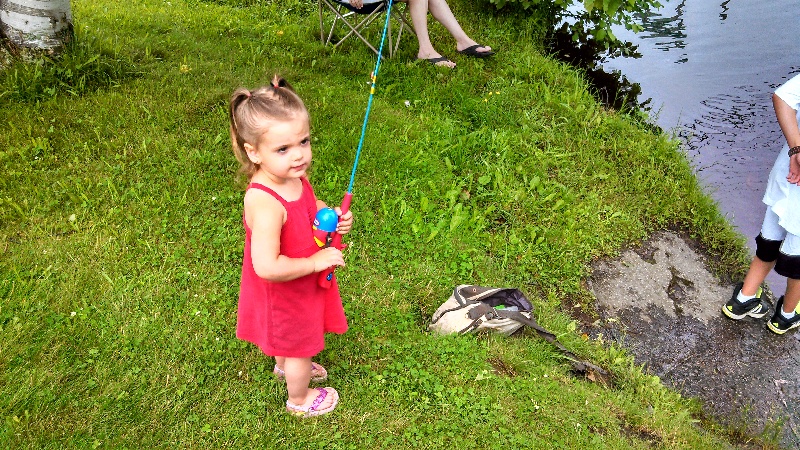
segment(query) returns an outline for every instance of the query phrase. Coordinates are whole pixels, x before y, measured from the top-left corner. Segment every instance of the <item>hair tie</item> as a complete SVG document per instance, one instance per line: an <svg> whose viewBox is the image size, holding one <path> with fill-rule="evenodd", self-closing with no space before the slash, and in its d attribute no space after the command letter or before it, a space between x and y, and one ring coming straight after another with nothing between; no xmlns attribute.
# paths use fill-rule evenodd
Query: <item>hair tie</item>
<svg viewBox="0 0 800 450"><path fill-rule="evenodd" d="M247 98L251 98L252 94L250 90L247 90L246 96Z"/></svg>

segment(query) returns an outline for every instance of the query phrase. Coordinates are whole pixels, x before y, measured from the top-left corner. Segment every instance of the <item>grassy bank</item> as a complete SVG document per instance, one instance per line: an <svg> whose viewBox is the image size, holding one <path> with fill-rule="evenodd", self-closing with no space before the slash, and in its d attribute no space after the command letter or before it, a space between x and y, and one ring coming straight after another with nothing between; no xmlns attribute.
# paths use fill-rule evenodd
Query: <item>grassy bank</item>
<svg viewBox="0 0 800 450"><path fill-rule="evenodd" d="M452 5L470 34L500 50L490 61L458 58L455 72L413 62L416 44L406 39L399 55L382 65L354 195L355 224L345 268L337 271L351 329L343 336L331 336L319 358L343 399L333 416L301 422L284 414L285 388L273 379L270 360L234 336L242 248L241 199L227 133L226 102L236 86L261 86L277 71L292 83L310 109L315 159L311 180L320 198L336 204L346 187L366 105L373 54L354 43L336 51L319 45L315 3L290 0L231 7L230 2L72 0L78 47L59 69L13 67L2 74L0 166L0 446L16 448L448 448L721 448L729 444L723 429L698 427L699 408L642 372L623 351L583 337L560 304L592 301L582 283L592 259L613 255L657 229L680 226L699 238L725 271L741 267L742 244L702 191L675 143L597 105L578 73L544 56L537 24L487 12L487 6L456 0ZM536 337L441 338L425 332L430 316L456 284L520 287L534 302L540 323L558 334L567 347L616 373L613 389L576 377L553 347ZM454 56L453 43L440 26L431 26L440 50Z"/></svg>

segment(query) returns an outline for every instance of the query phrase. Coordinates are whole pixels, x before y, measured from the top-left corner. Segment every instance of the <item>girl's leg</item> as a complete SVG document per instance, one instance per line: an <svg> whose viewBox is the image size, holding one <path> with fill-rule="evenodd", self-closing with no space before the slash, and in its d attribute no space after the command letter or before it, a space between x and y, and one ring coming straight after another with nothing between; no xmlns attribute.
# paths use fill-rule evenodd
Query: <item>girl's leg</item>
<svg viewBox="0 0 800 450"><path fill-rule="evenodd" d="M459 51L478 43L470 38L463 30L445 0L427 0L427 7L430 11L431 15L449 31L456 41L457 45L456 47ZM487 46L482 46L476 50L486 52L492 49Z"/></svg>
<svg viewBox="0 0 800 450"><path fill-rule="evenodd" d="M311 377L311 358L298 358L284 357L284 369L286 376L286 382L289 399L289 401L295 405L302 406L310 405L320 393L315 389L310 389L309 385ZM318 409L324 409L330 406L334 400L333 396L328 395Z"/></svg>
<svg viewBox="0 0 800 450"><path fill-rule="evenodd" d="M319 382L323 381L327 379L327 371L322 365L316 364L312 362L311 376L311 380L315 382ZM275 357L276 365L275 363L276 368L274 371L275 375L282 379L284 378L285 360L287 359L284 357Z"/></svg>

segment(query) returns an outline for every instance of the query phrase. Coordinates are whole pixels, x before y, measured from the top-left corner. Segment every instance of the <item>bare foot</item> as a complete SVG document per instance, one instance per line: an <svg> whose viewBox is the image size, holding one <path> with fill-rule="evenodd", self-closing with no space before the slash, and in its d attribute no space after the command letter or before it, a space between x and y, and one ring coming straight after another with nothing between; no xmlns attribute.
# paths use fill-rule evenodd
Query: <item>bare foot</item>
<svg viewBox="0 0 800 450"><path fill-rule="evenodd" d="M480 46L476 48L475 47L475 51L481 53L487 53L492 51L491 47L489 46ZM470 46L466 46L462 48L457 48L457 51L461 51Z"/></svg>
<svg viewBox="0 0 800 450"><path fill-rule="evenodd" d="M472 40L457 42L457 52L465 54L469 56L477 57L488 56L494 54L490 46L482 45Z"/></svg>
<svg viewBox="0 0 800 450"><path fill-rule="evenodd" d="M418 54L417 58L421 60L425 60L436 66L441 67L456 68L456 63L438 53L433 52L424 55Z"/></svg>

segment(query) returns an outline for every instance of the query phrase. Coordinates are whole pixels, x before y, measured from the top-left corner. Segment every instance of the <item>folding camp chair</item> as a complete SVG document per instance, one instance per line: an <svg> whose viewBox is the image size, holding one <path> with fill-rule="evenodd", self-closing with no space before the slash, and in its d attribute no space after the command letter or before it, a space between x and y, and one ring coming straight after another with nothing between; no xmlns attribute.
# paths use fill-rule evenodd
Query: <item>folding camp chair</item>
<svg viewBox="0 0 800 450"><path fill-rule="evenodd" d="M353 8L346 0L318 0L319 8L320 34L321 42L325 45L332 44L336 48L351 36L356 36L377 55L379 50L364 36L364 30L377 19L384 16L387 8L387 0L381 0L374 3L365 3L361 9ZM398 1L393 1L390 21L387 32L388 44L388 53L390 58L397 51L403 31L407 28L409 32L415 35L413 28L406 18L406 4ZM334 33L339 22L343 23L349 30L344 36L337 38ZM330 27L326 32L325 21L325 13L333 13ZM393 31L392 18L398 26ZM377 21L382 25L383 21Z"/></svg>

